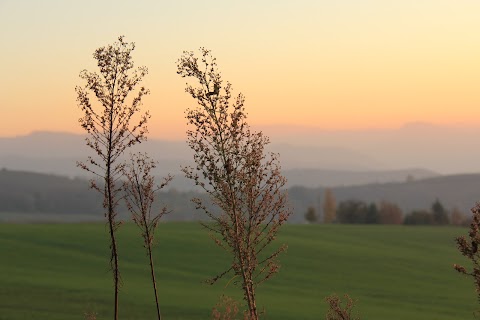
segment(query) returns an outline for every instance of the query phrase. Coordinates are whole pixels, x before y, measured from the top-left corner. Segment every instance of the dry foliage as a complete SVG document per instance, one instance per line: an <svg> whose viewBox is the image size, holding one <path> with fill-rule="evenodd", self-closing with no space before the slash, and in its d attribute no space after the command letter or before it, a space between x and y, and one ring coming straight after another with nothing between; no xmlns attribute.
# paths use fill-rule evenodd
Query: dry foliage
<svg viewBox="0 0 480 320"><path fill-rule="evenodd" d="M255 298L255 290L259 284L268 279L279 270L277 256L286 249L285 245L273 250L265 250L276 237L280 227L287 219L291 212L287 205L286 193L283 188L287 180L280 174L280 166L277 154L267 154L264 149L270 140L260 132L251 132L246 120L246 114L244 108L244 97L241 93L232 101L231 83L223 82L216 63L209 50L200 48L200 59L191 52L184 52L178 63L178 72L182 77L193 78L198 82L196 87L187 84L186 90L197 102L197 107L187 110L186 115L189 125L194 128L187 131L188 143L193 150L196 167L184 167L183 172L207 193L220 212L213 212L199 199L193 199L197 209L201 209L211 218L212 222L203 224L217 244L231 254L232 262L226 270L211 280L212 283L232 271L240 280L249 311L249 319L259 319Z"/></svg>
<svg viewBox="0 0 480 320"><path fill-rule="evenodd" d="M239 303L232 298L225 295L222 295L219 302L216 304L212 310L212 320L236 320L239 314Z"/></svg>
<svg viewBox="0 0 480 320"><path fill-rule="evenodd" d="M457 237L455 240L457 244L458 248L462 255L469 259L472 263L472 270L467 272L467 268L457 264L454 264L454 269L461 273L472 277L474 282L476 292L478 301L480 302L480 257L479 253L478 248L480 244L480 203L477 203L475 207L471 209L473 214L473 219L471 223L468 235L468 239L464 236Z"/></svg>
<svg viewBox="0 0 480 320"><path fill-rule="evenodd" d="M85 312L85 315L84 313L85 320L95 320L97 319L97 315L99 315L95 312Z"/></svg>
<svg viewBox="0 0 480 320"><path fill-rule="evenodd" d="M132 219L140 229L149 260L152 282L157 310L157 318L161 320L161 314L157 291L157 284L155 276L153 258L153 250L155 231L162 216L168 212L164 206L158 213L152 213L152 206L155 201L155 193L167 185L172 179L171 175L165 178L162 184L156 185L150 170L156 168L156 163L149 158L146 154L139 153L131 156L130 163L126 165L125 172L126 180L124 183L124 187L126 194L125 198L128 209L132 215Z"/></svg>
<svg viewBox="0 0 480 320"><path fill-rule="evenodd" d="M399 206L393 203L385 201L381 201L379 206L378 215L378 223L383 224L396 224L398 225L403 223L403 213Z"/></svg>
<svg viewBox="0 0 480 320"><path fill-rule="evenodd" d="M104 196L103 206L106 210L105 215L108 220L111 253L110 262L113 274L115 291L114 310L114 318L118 320L118 296L120 280L117 243L115 233L121 223L116 219L117 213L116 209L122 197L122 188L118 181L123 175L124 163L119 159L127 148L146 139L145 135L147 131L146 124L150 116L147 112L140 116L135 122L134 117L139 113L143 97L150 92L142 86L135 97L128 103L127 98L135 89L147 73L147 67L140 67L136 70L132 70L134 66L131 54L135 47L133 43L124 42L123 37L119 37L118 42L98 49L94 52L93 56L97 61L100 73L90 72L83 70L79 76L86 81L85 85L76 87L78 104L84 115L79 121L81 125L87 132L86 144L94 151L94 157L90 156L86 162L77 162L78 166L96 176L104 184L100 185L93 179L90 185ZM97 103L93 105L90 99L90 93L94 93Z"/></svg>
<svg viewBox="0 0 480 320"><path fill-rule="evenodd" d="M352 298L347 294L344 295L345 300L342 307L342 302L340 298L335 293L325 298L325 299L329 306L329 310L327 312L326 316L326 320L360 320L360 317L353 315L353 309L355 306L356 301L352 300Z"/></svg>

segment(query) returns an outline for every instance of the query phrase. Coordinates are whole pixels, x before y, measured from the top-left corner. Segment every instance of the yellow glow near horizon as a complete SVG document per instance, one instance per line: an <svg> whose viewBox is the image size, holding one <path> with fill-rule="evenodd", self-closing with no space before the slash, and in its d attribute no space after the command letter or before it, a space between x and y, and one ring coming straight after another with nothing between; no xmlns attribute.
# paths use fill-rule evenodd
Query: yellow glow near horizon
<svg viewBox="0 0 480 320"><path fill-rule="evenodd" d="M243 92L246 97L250 123L257 126L279 124L337 129L381 128L398 127L405 123L418 121L445 124L463 123L469 125L480 125L480 35L479 2L471 0L369 1L340 0L336 1L244 1L240 2L210 1L205 2L189 1L166 3L143 1L138 3L120 2L112 9L107 2L86 1L78 3L47 1L0 1L0 34L3 45L0 63L0 136L15 136L38 130L82 132L77 122L80 112L76 106L74 87L81 84L78 74L83 69L97 71L91 54L96 48L113 42L121 34L138 45L133 57L137 65L146 65L150 71L145 84L153 93L145 99L145 108L151 111L150 133L152 137L171 139L183 138L185 129L184 110L195 103L184 92L185 81L176 74L175 62L183 50L196 50L200 45L212 49L224 78L233 84L235 92Z"/></svg>

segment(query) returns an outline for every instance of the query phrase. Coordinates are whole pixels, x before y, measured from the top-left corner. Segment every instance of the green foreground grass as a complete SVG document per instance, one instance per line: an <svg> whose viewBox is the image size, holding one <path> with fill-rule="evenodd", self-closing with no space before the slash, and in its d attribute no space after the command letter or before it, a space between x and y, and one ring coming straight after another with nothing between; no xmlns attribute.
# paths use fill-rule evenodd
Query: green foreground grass
<svg viewBox="0 0 480 320"><path fill-rule="evenodd" d="M282 231L277 243L288 243L288 252L281 257L281 272L258 289L258 305L266 309L265 319L324 319L327 308L323 298L332 293L347 293L359 301L357 309L364 319L429 319L473 319L472 312L478 307L472 281L454 271L451 264L466 262L455 249L454 236L466 234L466 229L447 227L365 226L328 225L287 225ZM82 319L86 311L97 311L99 319L112 319L113 284L108 265L108 245L105 224L48 224L26 225L0 224L0 319L46 319L55 320ZM229 260L223 251L212 243L207 234L197 223L166 223L159 226L155 259L163 319L209 319L212 307L223 292L241 300L239 289L234 285L235 279L225 288L231 278L227 278L212 286L201 282L223 270ZM119 231L120 264L123 282L120 298L120 319L155 319L155 309L147 262L137 227L127 223Z"/></svg>

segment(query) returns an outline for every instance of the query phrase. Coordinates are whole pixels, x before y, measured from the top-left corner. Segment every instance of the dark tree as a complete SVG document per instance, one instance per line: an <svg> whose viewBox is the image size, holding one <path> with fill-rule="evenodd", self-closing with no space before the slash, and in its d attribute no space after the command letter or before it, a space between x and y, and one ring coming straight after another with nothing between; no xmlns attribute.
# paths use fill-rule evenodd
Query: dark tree
<svg viewBox="0 0 480 320"><path fill-rule="evenodd" d="M305 219L310 223L317 223L319 219L319 218L316 212L314 207L310 206L311 207L308 207L307 211L305 214Z"/></svg>
<svg viewBox="0 0 480 320"><path fill-rule="evenodd" d="M117 182L123 175L124 164L120 159L126 149L144 140L147 132L146 124L149 117L148 112L136 117L139 113L143 97L150 92L142 86L131 101L127 101L127 97L132 93L147 73L147 67L140 67L133 70L134 65L131 54L135 47L133 43L124 42L123 37L119 37L118 42L98 49L94 52L93 56L97 61L100 73L89 72L85 70L80 73L80 77L86 81L85 85L76 87L78 104L84 115L79 121L81 125L88 133L86 140L87 145L94 151L94 156L90 156L86 162L79 162L78 166L94 174L103 183L97 184L96 180L91 180L91 186L103 195L103 206L106 210L105 215L108 221L111 254L110 259L111 268L113 273L115 294L114 305L114 319L118 319L118 295L120 283L117 242L115 233L122 222L116 220L117 212L117 207L122 197L122 186ZM90 92L94 95L98 103L93 103L90 99Z"/></svg>
<svg viewBox="0 0 480 320"><path fill-rule="evenodd" d="M366 223L366 219L368 210L367 204L361 201L355 200L349 200L340 202L338 206L336 215L338 223L351 224L357 224Z"/></svg>
<svg viewBox="0 0 480 320"><path fill-rule="evenodd" d="M210 232L215 242L232 255L232 263L224 272L212 279L211 284L231 271L239 278L248 307L248 319L258 320L255 291L257 286L277 272L279 268L277 257L287 246L265 251L276 237L280 228L286 221L291 212L288 207L286 194L283 188L287 180L281 175L278 154L266 154L265 147L270 141L260 132L251 132L246 120L246 114L244 108L244 97L240 93L232 102L231 83L223 82L216 63L209 50L200 48L200 57L196 57L193 52L184 52L178 63L178 73L183 77L196 79L197 86L193 87L187 84L186 92L190 94L197 103L197 107L187 110L186 117L192 129L187 131L188 143L194 153L195 167L183 168L187 178L191 179L209 195L218 212L209 209L201 199L194 199L197 209L203 209L213 222L203 224Z"/></svg>
<svg viewBox="0 0 480 320"><path fill-rule="evenodd" d="M368 207L367 209L365 223L370 224L378 224L379 222L379 214L377 206L375 203L371 203Z"/></svg>
<svg viewBox="0 0 480 320"><path fill-rule="evenodd" d="M442 225L450 224L449 223L449 214L447 211L440 202L437 198L434 203L432 205L431 209L433 216L435 224Z"/></svg>

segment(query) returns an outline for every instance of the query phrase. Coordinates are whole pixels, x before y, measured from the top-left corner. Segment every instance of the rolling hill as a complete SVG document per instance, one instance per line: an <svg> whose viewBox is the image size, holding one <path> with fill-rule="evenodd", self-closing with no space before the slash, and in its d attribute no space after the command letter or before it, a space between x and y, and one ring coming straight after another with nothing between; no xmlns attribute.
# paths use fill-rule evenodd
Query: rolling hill
<svg viewBox="0 0 480 320"><path fill-rule="evenodd" d="M0 173L0 221L70 221L101 220L103 216L102 201L97 193L89 188L89 182L84 179L2 169ZM336 187L331 189L337 201L354 199L369 202L379 202L383 200L398 204L405 213L417 209L429 209L432 203L438 198L447 209L456 207L465 213L469 213L469 209L480 199L480 174L465 174L459 175L443 176L398 183L382 183L354 186ZM205 195L197 192L190 191L186 192L171 189L159 193L159 200L173 212L166 217L167 220L195 220L203 218L203 214L195 210L189 199L195 197L205 197ZM304 214L309 206L318 208L322 205L325 188L309 188L296 186L288 189L290 202L294 210L294 214L289 221L296 223L304 222ZM121 212L126 216L126 209L121 207Z"/></svg>

